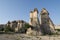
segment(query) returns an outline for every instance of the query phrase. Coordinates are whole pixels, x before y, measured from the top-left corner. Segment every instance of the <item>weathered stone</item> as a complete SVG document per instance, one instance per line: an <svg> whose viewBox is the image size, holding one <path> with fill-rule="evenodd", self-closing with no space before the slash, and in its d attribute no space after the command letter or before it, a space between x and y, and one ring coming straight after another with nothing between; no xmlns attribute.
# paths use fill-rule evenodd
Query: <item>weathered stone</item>
<svg viewBox="0 0 60 40"><path fill-rule="evenodd" d="M32 32L33 30L33 35L37 35L40 27L40 22L38 17L38 13L39 13L36 7L33 11L34 12L30 12L30 23L29 24L33 27Z"/></svg>
<svg viewBox="0 0 60 40"><path fill-rule="evenodd" d="M49 34L56 32L55 31L54 25L51 19L50 19L48 11L44 8L43 8L41 12L41 28L40 26L42 33L43 31L43 35L44 33Z"/></svg>
<svg viewBox="0 0 60 40"><path fill-rule="evenodd" d="M8 28L9 27L16 32L20 32L20 30L23 26L24 28L26 23L27 24L25 21L21 20L16 20L18 21L14 21L10 22L10 20L7 24Z"/></svg>
<svg viewBox="0 0 60 40"><path fill-rule="evenodd" d="M33 32L31 28L28 28L26 34L28 35L32 35Z"/></svg>

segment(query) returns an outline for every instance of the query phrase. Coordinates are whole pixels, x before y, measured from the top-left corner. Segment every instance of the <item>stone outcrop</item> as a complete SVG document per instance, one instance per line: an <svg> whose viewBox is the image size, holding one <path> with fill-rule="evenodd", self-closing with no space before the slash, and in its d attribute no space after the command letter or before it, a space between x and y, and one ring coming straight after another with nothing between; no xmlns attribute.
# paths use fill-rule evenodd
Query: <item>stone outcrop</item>
<svg viewBox="0 0 60 40"><path fill-rule="evenodd" d="M54 28L55 30L54 25L51 19L50 19L48 11L44 8L43 8L40 14L41 18L41 27L40 27L42 32L44 33L42 34L50 34L55 32Z"/></svg>
<svg viewBox="0 0 60 40"><path fill-rule="evenodd" d="M30 20L29 24L32 26L33 26L32 32L33 31L35 31L37 35L40 34L50 34L55 33L55 28L53 23L49 16L49 15L48 11L44 8L42 10L40 14L40 22L39 20L38 13L39 13L36 7L33 12L32 10L30 13ZM31 31L31 28L30 29Z"/></svg>
<svg viewBox="0 0 60 40"><path fill-rule="evenodd" d="M30 19L29 24L33 27L32 31L34 32L32 33L36 35L40 33L40 22L38 16L39 13L37 8L36 8L32 11L30 11Z"/></svg>
<svg viewBox="0 0 60 40"><path fill-rule="evenodd" d="M20 30L23 26L24 28L26 23L27 24L26 22L22 20L17 20L19 21L11 21L13 22L8 21L8 23L6 25L16 32L20 32Z"/></svg>
<svg viewBox="0 0 60 40"><path fill-rule="evenodd" d="M29 24L35 27L40 26L40 24L38 16L39 13L36 7L33 11L30 11L30 19Z"/></svg>

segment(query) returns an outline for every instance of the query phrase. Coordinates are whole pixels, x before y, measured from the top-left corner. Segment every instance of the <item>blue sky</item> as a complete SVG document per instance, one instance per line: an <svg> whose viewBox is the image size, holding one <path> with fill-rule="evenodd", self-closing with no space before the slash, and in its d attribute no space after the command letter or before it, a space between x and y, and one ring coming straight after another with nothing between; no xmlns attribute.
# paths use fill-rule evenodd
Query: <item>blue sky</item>
<svg viewBox="0 0 60 40"><path fill-rule="evenodd" d="M48 11L50 15L49 15L52 20L54 24L59 25L60 23L60 0L0 0L0 24L4 24L8 22L8 21L19 20L26 20L24 21L29 22L29 15L30 11L34 9L35 8L37 8L39 10L39 14L42 8L46 8Z"/></svg>

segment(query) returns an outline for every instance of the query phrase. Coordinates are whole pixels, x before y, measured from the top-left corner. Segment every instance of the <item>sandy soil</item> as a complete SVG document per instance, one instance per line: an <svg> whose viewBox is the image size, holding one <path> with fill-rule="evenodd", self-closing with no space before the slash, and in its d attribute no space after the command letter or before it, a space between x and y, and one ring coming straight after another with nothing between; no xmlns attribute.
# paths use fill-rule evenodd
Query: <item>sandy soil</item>
<svg viewBox="0 0 60 40"><path fill-rule="evenodd" d="M60 40L60 35L56 35L48 36L49 35L43 36L31 36L23 34L0 34L0 40Z"/></svg>

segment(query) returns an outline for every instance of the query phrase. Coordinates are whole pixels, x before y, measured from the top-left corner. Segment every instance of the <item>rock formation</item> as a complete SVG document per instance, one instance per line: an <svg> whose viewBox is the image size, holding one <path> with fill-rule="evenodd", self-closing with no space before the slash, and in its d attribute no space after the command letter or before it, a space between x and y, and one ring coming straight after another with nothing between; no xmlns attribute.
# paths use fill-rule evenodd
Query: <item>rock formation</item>
<svg viewBox="0 0 60 40"><path fill-rule="evenodd" d="M29 23L30 25L33 26L33 29L29 29L33 31L32 33L34 32L34 33L36 33L36 34L52 34L52 33L55 33L55 28L54 25L51 19L50 19L48 11L44 8L42 10L40 14L40 16L41 18L40 18L40 22L38 17L38 14L39 12L38 12L37 8L34 9L35 10L30 12L30 22ZM34 31L35 31L35 32Z"/></svg>
<svg viewBox="0 0 60 40"><path fill-rule="evenodd" d="M30 19L29 23L32 27L33 26L32 32L33 30L33 36L35 34L36 35L40 33L40 24L38 16L39 12L38 11L36 7L33 11L30 11Z"/></svg>
<svg viewBox="0 0 60 40"><path fill-rule="evenodd" d="M17 20L10 22L9 20L8 23L5 25L11 28L11 30L14 30L16 32L21 32L21 30L20 29L26 26L24 25L28 23L24 22L26 21L20 20L15 21Z"/></svg>
<svg viewBox="0 0 60 40"><path fill-rule="evenodd" d="M54 25L51 19L50 19L48 11L44 8L43 8L40 14L41 18L41 24L40 28L42 33L45 34L50 34L55 32L55 30L53 29L55 29L54 26Z"/></svg>

